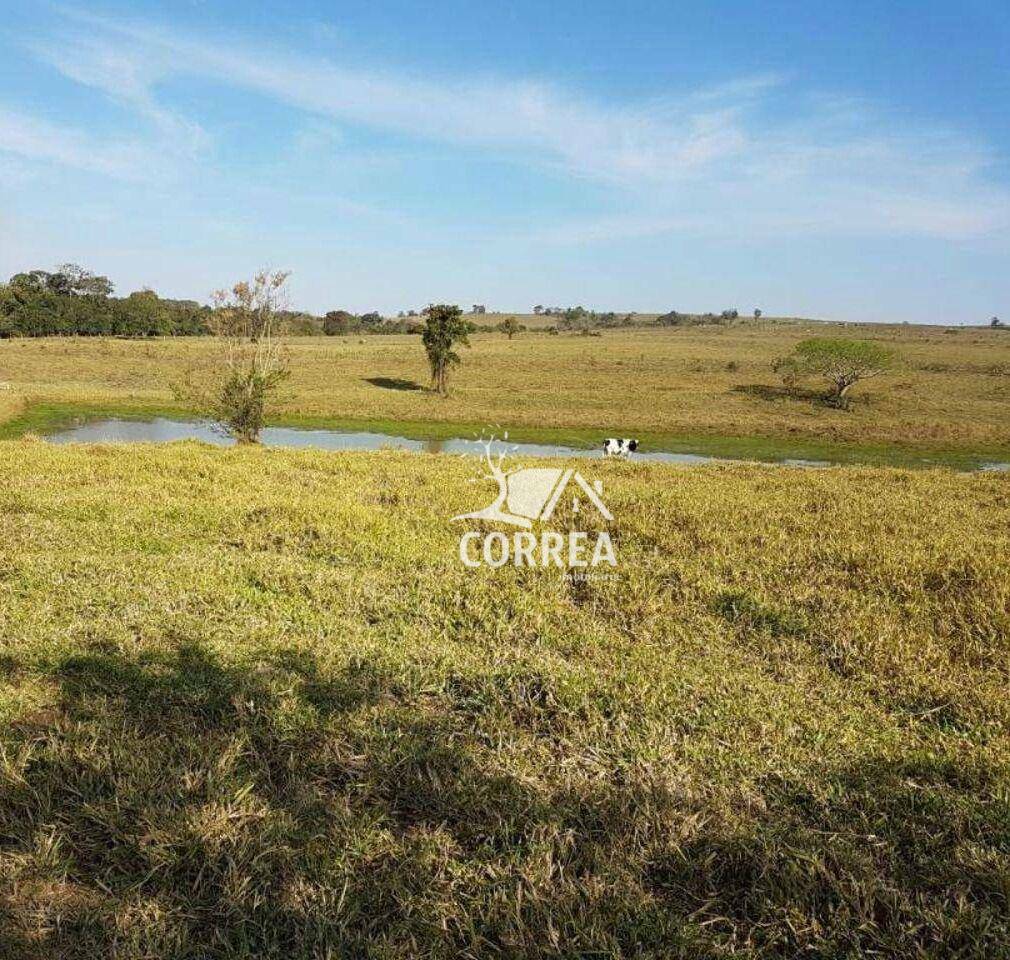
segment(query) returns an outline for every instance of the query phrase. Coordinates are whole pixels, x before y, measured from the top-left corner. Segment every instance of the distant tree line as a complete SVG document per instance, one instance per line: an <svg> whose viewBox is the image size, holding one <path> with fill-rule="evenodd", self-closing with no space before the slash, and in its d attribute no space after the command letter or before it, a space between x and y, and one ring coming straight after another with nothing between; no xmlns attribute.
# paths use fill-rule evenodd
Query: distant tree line
<svg viewBox="0 0 1010 960"><path fill-rule="evenodd" d="M140 290L123 297L114 297L112 281L70 262L49 271L38 269L16 274L5 284L0 284L0 338L68 335L140 337L205 335L211 332L216 308L193 301L161 298L151 289ZM277 309L275 313L277 333L293 335L423 334L427 315L412 309L392 318L374 311L358 314L342 309L333 310L320 317L307 312ZM580 306L554 307L534 306L534 314L557 318L547 333L576 332L593 335L601 329L652 325L670 326L732 322L739 318L738 310L725 310L720 314L683 314L673 310L653 321L634 313L599 312ZM494 324L480 327L470 322L470 333L479 329L500 331L511 337L525 329L513 316ZM474 304L471 313L480 317L488 315L486 304ZM754 310L755 319L762 313Z"/></svg>
<svg viewBox="0 0 1010 960"><path fill-rule="evenodd" d="M425 325L417 316L416 311L410 311L409 316L402 313L396 318L385 318L377 312L373 312L357 315L345 310L335 310L327 313L322 319L321 332L328 336L338 336L352 334L422 334Z"/></svg>
<svg viewBox="0 0 1010 960"><path fill-rule="evenodd" d="M632 326L635 322L633 313L619 314L612 312L600 312L588 310L581 306L567 307L554 315L559 317L557 324L558 329L564 331L570 330L581 331L596 328L611 328Z"/></svg>
<svg viewBox="0 0 1010 960"><path fill-rule="evenodd" d="M718 314L711 312L700 314L681 313L673 310L657 318L657 324L663 326L686 326L708 324L725 324L735 322L740 318L740 313L736 308L723 310ZM753 314L754 320L759 320L763 316L761 309L754 309Z"/></svg>
<svg viewBox="0 0 1010 960"><path fill-rule="evenodd" d="M66 335L135 337L207 334L210 309L193 301L162 299L153 290L141 290L123 298L112 297L113 285L107 277L97 275L75 264L63 264L53 271L37 270L15 274L7 284L0 284L0 338Z"/></svg>
<svg viewBox="0 0 1010 960"><path fill-rule="evenodd" d="M634 312L623 313L591 311L581 306L559 307L548 307L537 305L532 309L535 315L557 317L555 330L560 331L579 331L584 332L601 328L644 326L655 324L661 326L684 326L704 324L725 324L738 320L740 316L738 309L727 309L719 313L689 314L672 310L651 321ZM755 308L753 315L755 320L762 318L762 311Z"/></svg>
<svg viewBox="0 0 1010 960"><path fill-rule="evenodd" d="M38 269L15 274L6 284L0 284L0 338L48 336L106 336L139 337L203 335L211 333L216 308L193 301L162 298L148 288L119 298L113 296L114 286L108 277L96 274L75 264L63 264L50 271ZM421 333L425 324L414 310L395 319L384 318L377 311L356 315L344 310L333 311L321 317L302 311L276 309L275 314L276 332L291 335L370 333L380 334Z"/></svg>

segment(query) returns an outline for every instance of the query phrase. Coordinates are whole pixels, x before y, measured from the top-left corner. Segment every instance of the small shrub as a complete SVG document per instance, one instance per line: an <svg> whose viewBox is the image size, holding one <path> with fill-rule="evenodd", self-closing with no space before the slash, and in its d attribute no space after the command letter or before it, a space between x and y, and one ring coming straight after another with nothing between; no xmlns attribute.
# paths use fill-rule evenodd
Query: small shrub
<svg viewBox="0 0 1010 960"><path fill-rule="evenodd" d="M261 271L249 282L243 281L235 285L229 294L219 290L214 296L215 307L209 324L220 345L218 356L202 376L192 377L175 389L177 396L194 404L205 418L214 422L226 434L242 444L258 443L265 421L270 397L289 374L281 350L280 340L277 334L283 286L289 273Z"/></svg>

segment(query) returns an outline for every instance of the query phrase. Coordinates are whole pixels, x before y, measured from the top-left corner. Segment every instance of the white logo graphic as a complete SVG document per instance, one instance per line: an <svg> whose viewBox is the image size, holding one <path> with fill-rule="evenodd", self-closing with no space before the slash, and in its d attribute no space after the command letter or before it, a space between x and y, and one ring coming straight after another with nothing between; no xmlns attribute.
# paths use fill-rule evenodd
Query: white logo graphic
<svg viewBox="0 0 1010 960"><path fill-rule="evenodd" d="M481 520L506 524L529 532L535 521L545 522L550 520L566 491L572 493L572 512L579 516L585 501L601 521L613 521L613 516L602 499L602 485L598 480L591 484L575 469L504 467L509 451L503 447L494 455L494 436L486 440L482 436L479 442L484 448L484 462L488 471L470 482L494 481L498 488L496 498L485 508L453 517L452 521ZM490 533L483 539L482 562L494 568L510 560L517 566L546 566L550 565L576 567L595 566L602 561L615 567L616 561L609 533L604 530L597 534L589 560L584 556L589 548L589 534L583 531L568 531L566 558L565 537L557 531L545 530L539 539L531 532L515 533L511 541L502 533ZM482 561L471 556L470 546L482 536L478 531L469 531L460 538L460 558L466 566L479 567Z"/></svg>

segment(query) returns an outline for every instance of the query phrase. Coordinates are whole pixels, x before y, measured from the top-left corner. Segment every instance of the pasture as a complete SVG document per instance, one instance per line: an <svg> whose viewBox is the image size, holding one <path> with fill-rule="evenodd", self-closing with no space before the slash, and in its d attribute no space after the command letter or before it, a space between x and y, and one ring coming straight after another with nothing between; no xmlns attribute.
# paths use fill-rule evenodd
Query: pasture
<svg viewBox="0 0 1010 960"><path fill-rule="evenodd" d="M0 443L0 626L0 955L16 957L513 956L687 957L999 956L1010 938L1010 749L1007 686L1010 516L1005 476L852 467L794 471L746 465L687 468L594 462L612 513L619 580L566 581L557 569L463 569L449 517L477 506L471 463L448 457L220 449L191 444L57 448L29 439ZM62 368L92 391L138 395L145 365L190 345L76 344L4 344L36 376ZM304 354L354 352L405 376L410 368L369 344L299 344ZM132 358L96 375L103 350Z"/></svg>
<svg viewBox="0 0 1010 960"><path fill-rule="evenodd" d="M0 445L0 957L464 957L995 956L1010 937L1010 708L1007 703L1010 513L1006 476L854 466L812 470L741 464L685 468L585 460L579 467L602 486L617 565L612 579L572 579L553 566L464 567L452 516L479 509L491 494L471 484L476 464L449 456L214 448L194 443L54 447L30 435ZM844 332L884 341L901 358L894 372L858 387L851 413L827 407L809 385L787 391L770 363L824 326L765 323L679 329L607 331L601 336L476 334L446 399L430 394L418 337L300 338L287 343L291 372L276 419L302 425L339 424L440 435L497 425L527 436L590 442L608 433L663 440L851 450L855 456L1005 451L1010 341L1002 331L887 327ZM19 339L0 343L0 414L9 437L46 427L76 411L185 414L171 388L217 349L212 339ZM576 530L573 504L561 503L551 525Z"/></svg>
<svg viewBox="0 0 1010 960"><path fill-rule="evenodd" d="M841 458L847 447L871 460L898 452L938 457L975 452L1006 454L1010 441L1005 418L1010 392L1010 334L999 330L910 327L844 327L820 324L745 322L736 325L657 329L606 330L600 337L527 332L510 341L498 333L477 333L452 378L451 396L441 399L427 392L428 374L418 336L313 337L288 342L292 371L276 419L296 425L360 424L392 433L407 430L436 435L500 424L527 438L592 443L607 435L637 436L656 447L687 440L712 446L732 437L759 446L823 447ZM208 338L142 340L51 338L0 341L0 376L9 386L2 399L8 420L34 405L40 412L8 428L8 433L44 425L44 406L184 412L173 398L172 384L207 360L216 345ZM814 383L786 390L770 365L803 338L818 335L861 337L881 341L897 352L898 364L888 375L855 387L851 413L826 408Z"/></svg>

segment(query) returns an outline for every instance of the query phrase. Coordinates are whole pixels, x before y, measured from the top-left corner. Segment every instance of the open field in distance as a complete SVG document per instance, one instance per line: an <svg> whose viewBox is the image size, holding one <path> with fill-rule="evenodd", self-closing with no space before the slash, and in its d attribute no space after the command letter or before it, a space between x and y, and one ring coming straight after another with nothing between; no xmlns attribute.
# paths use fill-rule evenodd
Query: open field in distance
<svg viewBox="0 0 1010 960"><path fill-rule="evenodd" d="M452 396L442 400L427 392L428 374L420 341L416 335L293 339L289 346L293 378L286 384L281 417L294 423L378 422L395 431L397 421L444 426L506 425L533 438L544 432L590 441L606 435L637 436L658 444L664 437L725 436L984 450L1006 448L1009 441L1006 414L1010 393L1010 334L995 329L744 323L728 326L606 331L600 337L529 332L510 341L500 334L477 334L452 380ZM145 341L49 338L0 341L0 378L9 384L0 413L13 418L28 402L77 403L162 409L175 407L170 386L190 367L204 362L216 345L205 337ZM769 365L806 336L834 335L878 340L893 348L900 360L892 373L856 387L852 413L823 406L812 383L793 393L784 389Z"/></svg>
<svg viewBox="0 0 1010 960"><path fill-rule="evenodd" d="M0 442L0 630L0 939L13 957L310 955L316 946L390 958L479 956L492 944L515 955L682 956L998 956L1010 938L1006 900L1010 852L1008 681L1010 507L1005 477L858 468L788 471L752 465L695 468L593 463L611 510L621 580L599 583L566 582L556 569L463 569L450 516L478 505L472 463L446 457L211 448L195 445L57 448L28 440Z"/></svg>

